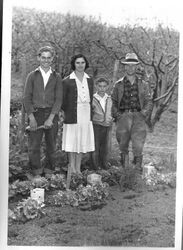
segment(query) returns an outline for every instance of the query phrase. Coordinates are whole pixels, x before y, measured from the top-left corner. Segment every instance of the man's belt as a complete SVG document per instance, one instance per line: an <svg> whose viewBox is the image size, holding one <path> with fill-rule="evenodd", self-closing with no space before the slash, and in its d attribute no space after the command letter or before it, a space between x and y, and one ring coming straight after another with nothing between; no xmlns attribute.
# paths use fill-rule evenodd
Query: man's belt
<svg viewBox="0 0 183 250"><path fill-rule="evenodd" d="M53 108L51 107L35 107L34 110L34 112L41 111L49 111Z"/></svg>
<svg viewBox="0 0 183 250"><path fill-rule="evenodd" d="M132 112L140 112L142 110L140 109L121 109L120 112L122 113L127 112L131 113Z"/></svg>

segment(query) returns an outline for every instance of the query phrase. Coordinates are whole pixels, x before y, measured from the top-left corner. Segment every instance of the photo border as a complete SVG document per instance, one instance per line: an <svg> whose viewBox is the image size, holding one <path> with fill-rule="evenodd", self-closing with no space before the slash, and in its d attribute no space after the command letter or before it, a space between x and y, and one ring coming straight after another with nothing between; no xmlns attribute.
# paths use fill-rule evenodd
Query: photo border
<svg viewBox="0 0 183 250"><path fill-rule="evenodd" d="M11 27L12 21L12 9L11 0L5 0L3 4L3 25L2 48L2 68L1 81L1 116L0 139L0 157L1 161L0 178L0 249L6 250L7 249L33 249L33 248L41 250L42 249L47 250L52 249L55 247L48 246L8 246L7 243L8 221L8 176L9 154L9 127L10 105L10 97L11 75L11 57L12 31ZM182 151L183 131L183 83L183 61L182 59L183 53L182 34L179 30L180 34L180 44L179 53L180 57L179 64L179 73L178 110L178 121L177 144L177 176L176 199L176 210L175 233L175 247L171 248L158 248L144 247L142 249L161 250L166 249L170 250L177 249L181 249L182 233L182 207L183 199L182 195L183 185L182 187L183 179L183 155ZM86 249L106 249L106 247L83 247ZM143 247L127 247L130 249L138 249ZM71 249L78 249L81 247L68 247ZM60 246L54 248L56 249L60 248L64 249L65 247ZM126 249L126 247L120 247L120 249ZM115 249L115 247L110 247L111 249Z"/></svg>

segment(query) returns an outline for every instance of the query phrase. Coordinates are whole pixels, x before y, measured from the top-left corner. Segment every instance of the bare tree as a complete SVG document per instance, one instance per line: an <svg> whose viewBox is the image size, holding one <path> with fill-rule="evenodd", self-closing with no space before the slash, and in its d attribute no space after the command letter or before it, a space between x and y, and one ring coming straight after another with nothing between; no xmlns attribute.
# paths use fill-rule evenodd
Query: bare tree
<svg viewBox="0 0 183 250"><path fill-rule="evenodd" d="M56 69L60 71L63 78L70 73L70 60L72 55L79 52L85 54L89 60L90 64L89 73L95 77L100 74L105 74L111 81L111 88L114 83L114 79L124 73L123 66L119 63L125 56L127 52L135 52L138 56L141 62L141 67L142 71L139 77L143 77L148 83L153 99L153 110L147 121L148 125L153 129L156 123L161 117L162 113L169 107L173 100L178 81L179 45L179 33L168 27L164 27L160 24L154 29L149 28L137 25L132 26L126 25L119 27L108 26L100 21L92 17L88 18L81 16L69 15L71 14L64 15L52 12L40 12L33 10L15 8L13 16L13 32L12 55L12 61L15 66L17 72L19 69L19 60L22 58L28 58L26 64L28 69L32 69L35 65L35 57L37 49L41 46L46 44L54 47L56 52L55 65ZM118 62L117 70L114 75L114 65Z"/></svg>

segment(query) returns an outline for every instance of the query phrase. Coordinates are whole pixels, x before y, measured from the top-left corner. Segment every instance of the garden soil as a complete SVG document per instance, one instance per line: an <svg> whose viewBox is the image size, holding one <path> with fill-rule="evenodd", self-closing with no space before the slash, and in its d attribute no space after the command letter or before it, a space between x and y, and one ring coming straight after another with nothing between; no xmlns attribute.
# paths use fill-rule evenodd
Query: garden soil
<svg viewBox="0 0 183 250"><path fill-rule="evenodd" d="M132 190L128 189L121 191L119 185L115 185L109 187L109 195L106 203L98 207L86 208L66 206L60 207L46 205L43 209L45 213L41 218L36 218L32 220L17 222L13 221L8 226L8 245L17 246L121 246L144 247L174 247L175 233L175 199L176 187L164 185L151 187L146 186L139 190ZM153 133L148 133L146 144L144 150L144 164L151 163L156 166L157 171L168 173L176 171L176 153L177 117L176 108L171 108L163 114L161 120L157 125ZM119 164L119 151L115 136L115 126L114 124L112 143L112 149L110 157L111 164ZM12 208L17 204L15 200L10 201L8 206ZM46 193L45 199L54 194L50 193ZM132 157L130 152L130 159Z"/></svg>

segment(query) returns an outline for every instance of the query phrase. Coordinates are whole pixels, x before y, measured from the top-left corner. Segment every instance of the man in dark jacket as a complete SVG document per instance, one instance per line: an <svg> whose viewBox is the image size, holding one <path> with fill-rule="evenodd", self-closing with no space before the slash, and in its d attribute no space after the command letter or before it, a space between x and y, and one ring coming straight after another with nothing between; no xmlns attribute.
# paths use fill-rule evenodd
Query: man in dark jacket
<svg viewBox="0 0 183 250"><path fill-rule="evenodd" d="M136 69L138 64L140 63L136 54L134 53L128 53L125 58L122 62L125 66L125 76L116 82L112 95L113 106L112 107L112 112L113 116L116 121L116 137L120 148L121 154L121 161L122 167L125 167L125 163L128 158L128 153L129 143L131 139L132 145L132 149L134 157L134 162L136 165L136 169L141 175L142 171L142 161L143 157L142 153L146 137L146 126L145 121L149 114L152 109L152 103L151 96L149 92L148 84L143 80L138 78L136 74Z"/></svg>
<svg viewBox="0 0 183 250"><path fill-rule="evenodd" d="M56 138L58 130L58 114L61 107L62 101L62 83L59 74L54 71L51 67L54 57L54 51L52 47L46 46L39 49L37 58L40 64L40 66L29 74L26 81L24 92L24 96L23 101L25 110L27 114L29 121L30 128L28 145L29 155L29 160L31 171L33 176L42 174L43 170L41 166L40 155L40 148L42 139L45 134L46 152L47 166L44 170L45 173L52 173L54 169L54 156L56 148Z"/></svg>

